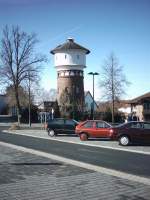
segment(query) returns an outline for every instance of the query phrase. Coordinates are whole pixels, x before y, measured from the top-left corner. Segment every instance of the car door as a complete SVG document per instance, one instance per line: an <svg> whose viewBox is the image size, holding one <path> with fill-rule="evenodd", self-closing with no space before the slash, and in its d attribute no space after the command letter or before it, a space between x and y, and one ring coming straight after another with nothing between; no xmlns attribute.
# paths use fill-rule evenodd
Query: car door
<svg viewBox="0 0 150 200"><path fill-rule="evenodd" d="M143 125L143 129L141 137L142 137L142 141L145 143L150 144L150 123L146 122L144 122Z"/></svg>
<svg viewBox="0 0 150 200"><path fill-rule="evenodd" d="M96 121L95 123L95 127L93 131L93 137L109 137L110 133L109 129L110 127L108 124L102 121Z"/></svg>
<svg viewBox="0 0 150 200"><path fill-rule="evenodd" d="M63 133L64 131L64 119L56 119L55 121L54 119L54 124L53 125L55 129L56 132L59 133Z"/></svg>
<svg viewBox="0 0 150 200"><path fill-rule="evenodd" d="M69 119L67 119L65 120L64 129L64 133L67 134L74 134L75 132L75 128L76 124L73 120Z"/></svg>
<svg viewBox="0 0 150 200"><path fill-rule="evenodd" d="M81 127L81 132L83 132L87 133L89 137L93 137L93 131L94 127L93 124L94 126L94 121L90 120L92 121L86 121Z"/></svg>
<svg viewBox="0 0 150 200"><path fill-rule="evenodd" d="M127 129L126 132L130 137L131 139L131 141L136 142L142 142L143 140L142 136L143 130L143 124L140 122L131 122L130 125L125 129Z"/></svg>

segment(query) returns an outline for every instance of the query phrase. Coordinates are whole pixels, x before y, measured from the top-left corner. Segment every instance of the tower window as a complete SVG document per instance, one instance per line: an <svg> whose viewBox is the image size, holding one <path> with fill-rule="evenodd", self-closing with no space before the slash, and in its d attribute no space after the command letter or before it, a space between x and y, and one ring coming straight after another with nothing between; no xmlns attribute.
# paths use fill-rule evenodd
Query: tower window
<svg viewBox="0 0 150 200"><path fill-rule="evenodd" d="M69 71L65 71L65 76L69 76Z"/></svg>
<svg viewBox="0 0 150 200"><path fill-rule="evenodd" d="M79 59L79 57L81 56L77 55L77 59Z"/></svg>
<svg viewBox="0 0 150 200"><path fill-rule="evenodd" d="M83 76L83 72L80 72L79 75L82 76Z"/></svg>
<svg viewBox="0 0 150 200"><path fill-rule="evenodd" d="M67 93L69 93L69 87L65 87L66 94Z"/></svg>
<svg viewBox="0 0 150 200"><path fill-rule="evenodd" d="M71 70L70 75L70 76L74 76L75 75L73 70L72 72Z"/></svg>
<svg viewBox="0 0 150 200"><path fill-rule="evenodd" d="M64 76L64 72L62 72L61 71L60 76Z"/></svg>
<svg viewBox="0 0 150 200"><path fill-rule="evenodd" d="M76 87L76 92L78 95L79 91L79 87Z"/></svg>
<svg viewBox="0 0 150 200"><path fill-rule="evenodd" d="M67 55L65 55L65 60L67 57Z"/></svg>

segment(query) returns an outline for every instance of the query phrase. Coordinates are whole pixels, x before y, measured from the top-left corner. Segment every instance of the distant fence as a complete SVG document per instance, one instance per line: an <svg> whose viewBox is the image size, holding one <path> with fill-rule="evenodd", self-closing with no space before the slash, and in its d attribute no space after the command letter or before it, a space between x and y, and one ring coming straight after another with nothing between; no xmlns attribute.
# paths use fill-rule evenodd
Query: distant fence
<svg viewBox="0 0 150 200"><path fill-rule="evenodd" d="M6 123L17 122L17 117L16 116L6 115L0 115L0 123Z"/></svg>
<svg viewBox="0 0 150 200"><path fill-rule="evenodd" d="M53 114L49 112L39 112L38 115L38 121L42 123L46 123L48 120L52 120L53 118Z"/></svg>

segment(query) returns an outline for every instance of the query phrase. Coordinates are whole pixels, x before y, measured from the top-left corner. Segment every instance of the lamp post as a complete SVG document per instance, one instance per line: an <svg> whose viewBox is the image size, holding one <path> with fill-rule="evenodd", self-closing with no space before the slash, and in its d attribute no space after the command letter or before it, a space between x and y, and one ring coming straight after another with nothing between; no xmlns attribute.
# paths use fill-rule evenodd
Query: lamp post
<svg viewBox="0 0 150 200"><path fill-rule="evenodd" d="M28 85L29 99L29 109L28 107L29 111L29 125L31 128L31 75L29 70L28 75L28 79L29 77L28 81L29 81Z"/></svg>
<svg viewBox="0 0 150 200"><path fill-rule="evenodd" d="M95 104L94 97L94 88L95 90L94 85L94 77L95 75L99 75L99 73L95 72L89 72L88 74L93 76L93 99L92 112L92 116L94 121L94 102Z"/></svg>
<svg viewBox="0 0 150 200"><path fill-rule="evenodd" d="M73 101L73 116L72 116L74 120L75 118L75 85L72 85L72 89Z"/></svg>

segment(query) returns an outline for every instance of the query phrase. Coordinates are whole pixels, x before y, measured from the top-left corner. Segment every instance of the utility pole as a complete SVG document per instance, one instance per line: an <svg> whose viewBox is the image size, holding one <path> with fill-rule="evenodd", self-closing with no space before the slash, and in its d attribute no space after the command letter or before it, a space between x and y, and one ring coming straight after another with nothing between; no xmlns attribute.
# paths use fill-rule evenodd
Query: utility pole
<svg viewBox="0 0 150 200"><path fill-rule="evenodd" d="M28 88L29 92L28 90L29 94L29 109L28 107L29 111L29 125L31 128L31 82L30 71L28 72L29 78L29 87Z"/></svg>
<svg viewBox="0 0 150 200"><path fill-rule="evenodd" d="M89 72L88 74L93 76L93 98L92 111L92 117L94 121L94 106L95 102L94 97L94 91L95 93L94 89L95 91L94 79L95 75L99 75L99 73L95 72Z"/></svg>
<svg viewBox="0 0 150 200"><path fill-rule="evenodd" d="M72 88L73 94L73 119L75 119L75 86L73 84Z"/></svg>

